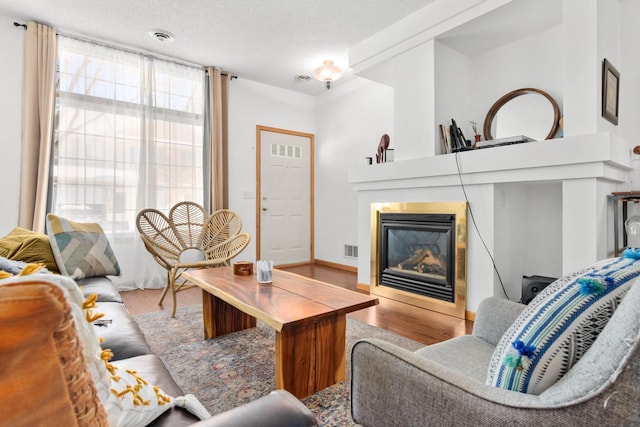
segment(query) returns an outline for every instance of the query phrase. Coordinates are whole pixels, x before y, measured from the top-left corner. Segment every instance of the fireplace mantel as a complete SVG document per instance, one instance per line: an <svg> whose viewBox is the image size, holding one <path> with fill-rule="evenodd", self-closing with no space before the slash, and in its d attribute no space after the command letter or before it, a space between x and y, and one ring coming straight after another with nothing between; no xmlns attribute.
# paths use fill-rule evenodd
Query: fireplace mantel
<svg viewBox="0 0 640 427"><path fill-rule="evenodd" d="M360 286L370 286L370 209L372 203L405 202L459 201L468 198L480 232L469 221L469 246L467 272L467 310L473 312L484 298L491 296L505 296L482 240L486 243L497 265L509 299L517 301L520 297L520 283L523 275L537 274L557 277L613 254L613 222L607 196L628 180L628 173L631 169L631 150L626 142L609 133L592 134L449 154L382 164L356 166L349 170L349 180L358 195L358 243L359 247L358 282Z"/></svg>
<svg viewBox="0 0 640 427"><path fill-rule="evenodd" d="M619 182L626 181L626 172L631 170L629 149L626 143L609 133L598 133L588 135L563 138L476 150L367 166L358 166L350 170L349 180L357 191L397 188L405 188L416 185L423 187L435 187L459 184L458 170L456 156L465 185L470 184L520 182L528 182L586 178L599 178Z"/></svg>

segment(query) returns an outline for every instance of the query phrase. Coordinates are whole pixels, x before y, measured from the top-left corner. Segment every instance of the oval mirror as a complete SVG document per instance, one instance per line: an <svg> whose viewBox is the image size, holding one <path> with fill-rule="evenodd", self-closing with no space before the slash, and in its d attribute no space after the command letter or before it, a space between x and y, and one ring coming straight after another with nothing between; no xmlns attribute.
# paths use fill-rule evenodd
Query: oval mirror
<svg viewBox="0 0 640 427"><path fill-rule="evenodd" d="M490 140L523 135L534 140L540 140L553 138L557 130L560 117L560 111L557 103L549 94L539 89L531 88L521 88L508 93L496 101L489 110L485 119L483 129L485 140Z"/></svg>

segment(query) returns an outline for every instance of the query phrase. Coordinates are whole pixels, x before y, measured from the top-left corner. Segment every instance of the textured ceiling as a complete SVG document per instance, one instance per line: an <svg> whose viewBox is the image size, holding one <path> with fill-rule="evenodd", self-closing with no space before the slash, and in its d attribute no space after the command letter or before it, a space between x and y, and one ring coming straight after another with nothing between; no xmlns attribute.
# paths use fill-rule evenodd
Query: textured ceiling
<svg viewBox="0 0 640 427"><path fill-rule="evenodd" d="M347 51L350 47L406 16L428 5L434 0L185 0L65 0L61 1L41 0L0 0L0 13L21 22L32 20L50 25L62 32L136 48L202 65L214 65L241 77L310 94L318 94L325 90L323 84L317 81L298 82L294 77L300 74L309 74L326 59L332 60L345 70L345 75L336 85L349 79ZM158 43L147 34L152 29L161 29L173 33L177 39L172 43Z"/></svg>

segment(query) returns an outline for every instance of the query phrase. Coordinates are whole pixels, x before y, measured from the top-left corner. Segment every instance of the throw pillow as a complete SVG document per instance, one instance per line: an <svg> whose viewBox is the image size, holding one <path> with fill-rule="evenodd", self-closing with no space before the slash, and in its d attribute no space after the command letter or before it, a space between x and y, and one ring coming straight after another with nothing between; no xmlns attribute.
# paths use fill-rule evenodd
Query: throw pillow
<svg viewBox="0 0 640 427"><path fill-rule="evenodd" d="M489 368L487 384L509 390L532 394L540 394L564 376L589 348L605 326L636 277L640 276L640 255L638 251L626 250L622 257L602 261L587 269L554 282L533 300L505 333L496 347Z"/></svg>
<svg viewBox="0 0 640 427"><path fill-rule="evenodd" d="M92 325L86 321L94 314L85 307L86 302L80 289L75 281L66 276L46 274L11 276L0 280L0 286L26 284L37 282L45 283L57 287L63 292L65 299L68 303L75 326L76 334L81 345L81 349L86 367L90 373L100 401L105 402L109 395L109 374L101 357L101 351L100 342Z"/></svg>
<svg viewBox="0 0 640 427"><path fill-rule="evenodd" d="M110 420L110 424L114 426L145 426L173 406L173 398L164 394L159 387L151 385L134 371L122 369L113 363L105 362L108 370L111 374L111 393L105 405Z"/></svg>
<svg viewBox="0 0 640 427"><path fill-rule="evenodd" d="M1 425L48 425L52 424L82 426L107 426L107 420L91 375L86 369L80 342L76 334L75 323L64 290L44 280L49 275L23 276L18 280L0 282L0 372L2 379L0 383L0 394L3 398Z"/></svg>
<svg viewBox="0 0 640 427"><path fill-rule="evenodd" d="M75 279L109 275L120 275L120 270L119 264L111 248L108 240L99 224L76 222L48 213L46 223L52 250L60 272Z"/></svg>
<svg viewBox="0 0 640 427"><path fill-rule="evenodd" d="M0 278L0 295L4 287L39 284L49 285L56 288L67 303L75 337L73 341L79 345L79 352L83 356L77 360L83 363L92 381L93 391L90 396L84 393L80 397L85 400L95 396L105 410L108 425L120 427L131 426L145 426L167 410L175 406L182 407L201 419L209 418L211 416L194 395L190 394L173 398L164 394L159 387L152 385L132 371L119 368L116 363L109 363L112 353L108 350L101 350L100 342L91 323L103 315L92 310L97 308L94 294L85 300L76 282L68 277L57 275L32 275L39 267L31 264L21 272L21 276L15 276L9 273L7 278ZM99 425L95 416L89 419L89 425ZM22 308L23 317L37 319ZM14 324L25 326L20 317L16 318ZM94 413L85 410L81 415L86 418ZM40 352L48 357L53 351ZM13 331L22 337L27 334ZM4 310L3 314L8 317L9 311Z"/></svg>
<svg viewBox="0 0 640 427"><path fill-rule="evenodd" d="M117 362L108 363L111 354L109 350L103 350L103 357L107 369L111 374L111 393L108 399L104 404L109 421L110 426L124 427L131 426L145 426L150 423L165 412L175 406L184 408L202 420L211 416L194 395L190 394L174 398L165 394L159 387L150 384L135 371L119 367Z"/></svg>
<svg viewBox="0 0 640 427"><path fill-rule="evenodd" d="M55 273L59 272L50 244L49 239L47 235L18 227L0 239L0 256L13 260L22 261L26 263L43 263L49 271Z"/></svg>

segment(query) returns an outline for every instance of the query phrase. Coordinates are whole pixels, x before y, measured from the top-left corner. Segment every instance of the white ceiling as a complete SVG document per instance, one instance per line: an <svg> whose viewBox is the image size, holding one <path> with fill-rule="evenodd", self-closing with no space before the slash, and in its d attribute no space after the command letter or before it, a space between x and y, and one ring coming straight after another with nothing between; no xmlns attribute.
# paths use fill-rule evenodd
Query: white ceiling
<svg viewBox="0 0 640 427"><path fill-rule="evenodd" d="M127 46L202 65L215 65L239 77L314 95L326 90L322 83L314 80L302 82L296 80L295 75L308 74L324 60L332 60L344 70L346 74L334 85L338 85L350 78L347 53L349 48L406 16L428 5L434 0L159 0L65 0L61 1L41 0L0 0L0 13L21 22L32 20L50 25L62 32ZM155 29L167 30L176 36L173 43L160 43L149 37L148 32Z"/></svg>

